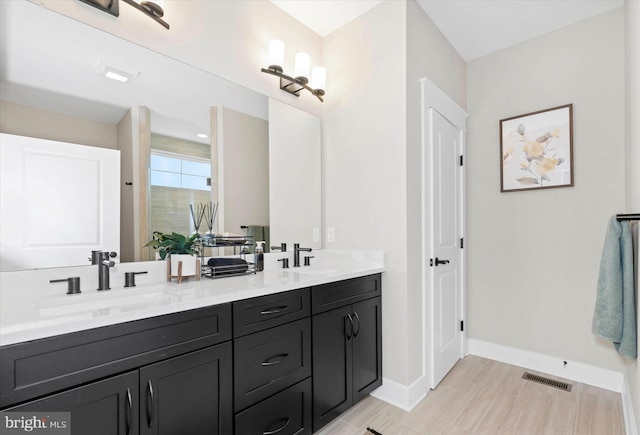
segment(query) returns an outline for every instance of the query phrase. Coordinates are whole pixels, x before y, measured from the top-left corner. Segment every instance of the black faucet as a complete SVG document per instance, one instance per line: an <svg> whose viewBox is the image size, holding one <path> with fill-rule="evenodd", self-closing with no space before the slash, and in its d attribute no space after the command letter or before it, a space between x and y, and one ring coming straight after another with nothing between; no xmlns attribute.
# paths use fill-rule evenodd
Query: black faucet
<svg viewBox="0 0 640 435"><path fill-rule="evenodd" d="M283 243L280 244L280 246L272 246L269 248L273 251L274 250L279 250L282 252L286 252L287 250L287 244L283 242Z"/></svg>
<svg viewBox="0 0 640 435"><path fill-rule="evenodd" d="M109 259L115 257L117 254L114 252L104 252L100 251L97 256L99 260L98 265L99 281L97 291L110 290L109 273L109 268L114 266L115 262Z"/></svg>
<svg viewBox="0 0 640 435"><path fill-rule="evenodd" d="M313 250L310 248L300 248L300 245L296 243L295 245L294 243L294 267L300 267L300 251L310 252Z"/></svg>

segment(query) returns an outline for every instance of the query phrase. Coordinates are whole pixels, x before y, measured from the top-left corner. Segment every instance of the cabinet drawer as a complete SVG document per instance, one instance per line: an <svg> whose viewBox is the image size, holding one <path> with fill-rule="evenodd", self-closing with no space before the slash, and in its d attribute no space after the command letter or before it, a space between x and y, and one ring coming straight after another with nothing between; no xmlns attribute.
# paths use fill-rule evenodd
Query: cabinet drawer
<svg viewBox="0 0 640 435"><path fill-rule="evenodd" d="M381 275L377 274L359 278L355 278L338 282L321 285L312 287L312 313L316 314L347 305L363 300L381 295Z"/></svg>
<svg viewBox="0 0 640 435"><path fill-rule="evenodd" d="M234 400L235 410L239 411L311 375L311 321L309 317L295 322L243 337L234 340Z"/></svg>
<svg viewBox="0 0 640 435"><path fill-rule="evenodd" d="M309 289L296 290L259 297L236 302L233 303L234 326L234 337L238 337L297 320L306 317L310 316L310 298Z"/></svg>
<svg viewBox="0 0 640 435"><path fill-rule="evenodd" d="M231 339L231 304L224 304L145 319L83 331L7 346L0 349L0 370L2 377L0 384L0 408L135 368L167 358L210 346Z"/></svg>
<svg viewBox="0 0 640 435"><path fill-rule="evenodd" d="M235 434L239 435L254 434L269 434L286 435L311 434L311 379L308 378L244 411L235 416Z"/></svg>

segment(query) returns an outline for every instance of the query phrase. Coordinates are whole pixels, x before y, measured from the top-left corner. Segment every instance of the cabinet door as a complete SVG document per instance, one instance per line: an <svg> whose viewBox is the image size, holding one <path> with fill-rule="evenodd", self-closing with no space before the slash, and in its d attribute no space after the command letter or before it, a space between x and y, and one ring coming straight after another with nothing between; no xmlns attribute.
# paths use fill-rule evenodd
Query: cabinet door
<svg viewBox="0 0 640 435"><path fill-rule="evenodd" d="M93 383L61 393L55 394L15 407L3 410L13 412L71 412L71 435L138 435L138 372L135 371Z"/></svg>
<svg viewBox="0 0 640 435"><path fill-rule="evenodd" d="M351 305L323 313L312 317L313 361L313 407L314 431L318 430L350 407L352 403L352 356L351 352L352 326L349 320L351 313Z"/></svg>
<svg viewBox="0 0 640 435"><path fill-rule="evenodd" d="M140 434L174 435L223 435L232 433L233 416L232 401L232 343L228 342L141 368L140 373Z"/></svg>
<svg viewBox="0 0 640 435"><path fill-rule="evenodd" d="M352 308L352 314L354 326L352 343L353 357L353 404L364 398L372 391L381 385L382 381L381 314L381 298L378 297L354 304Z"/></svg>

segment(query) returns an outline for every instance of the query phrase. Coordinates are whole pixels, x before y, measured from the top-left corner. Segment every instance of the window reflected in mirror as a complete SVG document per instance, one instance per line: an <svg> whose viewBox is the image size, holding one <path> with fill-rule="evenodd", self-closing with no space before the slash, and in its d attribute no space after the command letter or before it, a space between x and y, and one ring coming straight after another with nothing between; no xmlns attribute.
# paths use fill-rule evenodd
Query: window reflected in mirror
<svg viewBox="0 0 640 435"><path fill-rule="evenodd" d="M150 231L175 232L186 235L194 233L195 229L190 212L190 205L209 204L211 200L211 168L210 145L198 143L160 135L151 134L151 150L149 176L150 186Z"/></svg>

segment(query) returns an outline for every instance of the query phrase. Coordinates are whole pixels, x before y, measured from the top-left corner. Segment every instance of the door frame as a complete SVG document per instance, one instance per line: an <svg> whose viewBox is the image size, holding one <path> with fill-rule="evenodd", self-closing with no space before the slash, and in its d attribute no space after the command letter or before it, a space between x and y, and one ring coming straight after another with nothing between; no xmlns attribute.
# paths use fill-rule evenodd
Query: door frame
<svg viewBox="0 0 640 435"><path fill-rule="evenodd" d="M459 174L459 187L458 191L461 229L461 237L466 238L466 138L467 134L466 119L469 115L427 77L420 79L421 87L421 141L422 161L421 180L422 202L421 206L422 244L422 292L423 302L422 329L424 334L423 347L424 376L428 379L429 388L434 388L433 381L433 369L431 362L434 351L434 344L433 303L434 297L432 285L434 270L428 265L431 257L432 210L433 186L430 182L433 146L431 139L431 108L436 110L461 131L461 149L463 157L463 164ZM460 274L460 292L461 310L460 317L464 322L466 318L466 241L461 253ZM467 337L466 333L467 329L466 324L461 334L460 352L461 358L468 353Z"/></svg>

